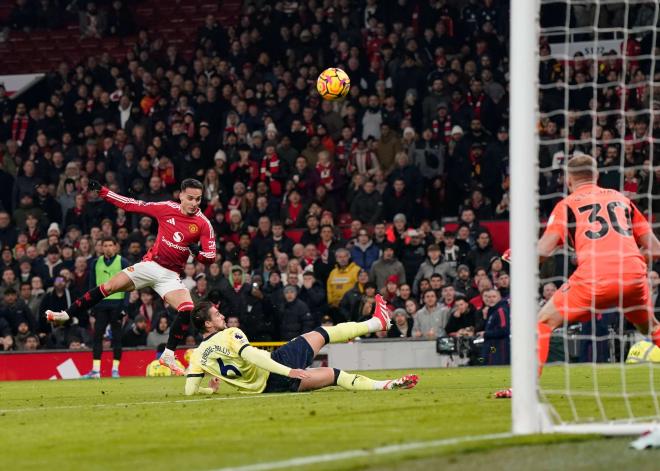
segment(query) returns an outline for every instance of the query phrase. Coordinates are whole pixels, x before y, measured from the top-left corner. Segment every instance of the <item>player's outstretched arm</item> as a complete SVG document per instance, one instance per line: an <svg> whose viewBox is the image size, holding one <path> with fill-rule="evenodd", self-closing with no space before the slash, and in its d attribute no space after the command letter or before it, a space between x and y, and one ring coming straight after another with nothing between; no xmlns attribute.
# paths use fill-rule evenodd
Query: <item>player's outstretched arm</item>
<svg viewBox="0 0 660 471"><path fill-rule="evenodd" d="M268 352L248 345L247 346L242 347L239 354L244 360L248 361L258 367L273 373L298 379L303 379L310 376L305 370L292 369L273 360Z"/></svg>
<svg viewBox="0 0 660 471"><path fill-rule="evenodd" d="M89 181L89 190L98 192L99 196L106 201L118 207L130 212L136 212L145 214L150 216L157 217L159 212L159 208L165 203L161 202L155 203L147 202L126 197L118 194L103 186L97 181L93 179Z"/></svg>
<svg viewBox="0 0 660 471"><path fill-rule="evenodd" d="M542 262L547 258L551 256L557 247L561 242L561 237L555 233L546 231L538 242L537 247L540 262Z"/></svg>
<svg viewBox="0 0 660 471"><path fill-rule="evenodd" d="M203 373L199 374L188 374L185 385L185 395L189 396L197 394L209 395L214 394L217 390L219 386L219 380L216 378L212 378L209 382L209 387L201 387L200 385L203 379L204 375Z"/></svg>

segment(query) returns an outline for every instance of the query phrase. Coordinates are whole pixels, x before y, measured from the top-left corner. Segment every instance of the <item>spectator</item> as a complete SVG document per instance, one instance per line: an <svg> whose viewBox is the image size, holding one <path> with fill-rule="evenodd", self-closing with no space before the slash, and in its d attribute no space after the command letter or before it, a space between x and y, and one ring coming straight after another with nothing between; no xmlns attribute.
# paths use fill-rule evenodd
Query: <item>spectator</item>
<svg viewBox="0 0 660 471"><path fill-rule="evenodd" d="M422 278L431 278L431 275L436 274L440 274L445 281L449 283L456 277L456 273L453 267L442 259L440 248L437 244L431 244L427 250L427 258L419 267L413 283L413 294L419 295L418 284Z"/></svg>
<svg viewBox="0 0 660 471"><path fill-rule="evenodd" d="M482 230L478 235L476 242L476 247L468 253L466 260L467 264L474 270L478 267L486 267L490 266L491 259L494 257L499 257L499 254L492 248L490 235L488 231Z"/></svg>
<svg viewBox="0 0 660 471"><path fill-rule="evenodd" d="M147 320L145 316L140 314L135 317L134 321L129 324L122 337L122 345L125 347L133 347L146 346L148 333Z"/></svg>
<svg viewBox="0 0 660 471"><path fill-rule="evenodd" d="M158 323L154 326L156 327L148 333L147 338L146 345L149 347L158 347L158 345L166 343L168 338L170 329L169 320L167 316L163 316L158 319Z"/></svg>
<svg viewBox="0 0 660 471"><path fill-rule="evenodd" d="M509 308L506 302L502 300L498 290L491 289L484 293L484 298L487 309L485 313L487 315L485 327L482 335L484 339L483 350L483 355L488 365L502 365L510 363L510 329Z"/></svg>
<svg viewBox="0 0 660 471"><path fill-rule="evenodd" d="M283 308L280 323L280 338L287 341L312 330L315 326L313 317L307 305L297 297L299 291L295 286L289 285L284 290L284 296L286 301Z"/></svg>
<svg viewBox="0 0 660 471"><path fill-rule="evenodd" d="M315 325L320 325L323 314L327 311L326 293L321 283L316 280L313 270L305 269L303 273L303 283L298 298L307 305L314 318Z"/></svg>
<svg viewBox="0 0 660 471"><path fill-rule="evenodd" d="M360 317L359 308L362 298L365 294L372 297L375 297L375 289L369 294L366 293L367 288L375 288L375 285L369 283L369 275L365 270L361 269L358 274L357 281L343 296L340 302L339 307L341 317L349 321L354 321Z"/></svg>
<svg viewBox="0 0 660 471"><path fill-rule="evenodd" d="M464 296L455 297L454 305L450 311L449 320L446 326L446 331L449 336L459 337L466 336L474 336L476 323L476 311L472 305L467 300Z"/></svg>
<svg viewBox="0 0 660 471"><path fill-rule="evenodd" d="M415 315L413 330L413 335L418 338L423 337L429 339L433 339L446 336L445 328L449 319L449 310L441 307L438 303L437 294L432 290L427 290L423 295L423 299L424 305Z"/></svg>
<svg viewBox="0 0 660 471"><path fill-rule="evenodd" d="M0 307L0 317L6 321L15 336L19 331L19 327L21 323L26 323L30 332L34 332L36 327L33 316L29 309L22 299L18 299L18 292L12 288L5 289L3 296L3 301Z"/></svg>
<svg viewBox="0 0 660 471"><path fill-rule="evenodd" d="M408 244L404 244L400 252L401 254L401 261L404 267L406 276L405 280L415 280L418 269L425 259L427 251L424 242L423 233L415 229L411 229L406 233L410 240Z"/></svg>
<svg viewBox="0 0 660 471"><path fill-rule="evenodd" d="M350 250L351 258L356 264L364 270L369 271L374 263L378 260L380 252L379 248L377 247L369 237L368 231L365 229L359 229L357 237L357 241Z"/></svg>
<svg viewBox="0 0 660 471"><path fill-rule="evenodd" d="M91 1L87 2L85 11L81 11L79 14L79 25L82 38L90 37L93 38L100 38L105 34L106 24L106 17L104 13L98 9L96 3Z"/></svg>
<svg viewBox="0 0 660 471"><path fill-rule="evenodd" d="M366 224L371 225L379 221L382 209L381 195L375 189L375 185L371 180L367 180L363 185L362 190L357 193L350 206L350 213L352 218L362 221Z"/></svg>
<svg viewBox="0 0 660 471"><path fill-rule="evenodd" d="M257 341L272 341L275 328L273 317L280 307L281 302L278 300L274 301L277 306L272 306L268 305L269 300L262 289L261 283L257 282L251 283L245 282L241 287L233 302L233 315L238 318L246 334Z"/></svg>
<svg viewBox="0 0 660 471"><path fill-rule="evenodd" d="M394 246L391 244L385 244L382 250L381 258L375 262L373 264L370 271L370 280L376 284L378 291L384 290L387 279L393 275L397 276L398 282L401 283L405 283L406 279L406 274L403 264L394 257Z"/></svg>
<svg viewBox="0 0 660 471"><path fill-rule="evenodd" d="M335 251L336 263L336 267L330 272L327 283L327 289L328 305L332 308L338 308L341 300L345 293L351 289L357 281L358 277L358 273L360 269L358 265L351 261L349 251L342 248Z"/></svg>
<svg viewBox="0 0 660 471"><path fill-rule="evenodd" d="M394 322L390 327L387 333L387 337L392 338L407 338L412 337L413 329L413 322L408 319L408 315L404 309L398 308L393 312L394 318Z"/></svg>

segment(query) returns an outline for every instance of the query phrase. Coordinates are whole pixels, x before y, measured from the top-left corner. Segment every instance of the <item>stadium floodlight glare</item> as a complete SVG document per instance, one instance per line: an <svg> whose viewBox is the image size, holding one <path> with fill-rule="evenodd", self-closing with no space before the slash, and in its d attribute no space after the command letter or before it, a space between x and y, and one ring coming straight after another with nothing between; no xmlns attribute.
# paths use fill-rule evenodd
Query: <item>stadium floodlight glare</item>
<svg viewBox="0 0 660 471"><path fill-rule="evenodd" d="M627 349L641 337L626 330L622 311L608 314L616 320L607 325L593 303L591 318L576 329L566 323L552 334L564 356L559 365L547 367L542 378L537 375L537 321L539 284L549 281L565 281L570 273L572 254L566 249L552 277L539 278L537 242L540 229L554 203L568 194L560 177L555 178L556 187L539 190L539 181L560 175L570 157L580 152L595 154L598 147L616 146L619 151L615 162L599 160L599 175L618 175L612 187L623 192L627 169L637 172L639 189L627 195L644 213L657 234L660 223L654 222L653 207L659 197L653 190L653 173L660 164L656 150L659 130L660 90L659 36L660 4L657 0L512 0L510 22L510 95L511 293L512 431L517 434L544 433L593 433L609 435L639 434L657 426L660 421L660 365L651 363L631 365L625 362ZM585 378L584 369L573 368L570 358L580 349L590 361L590 372ZM624 155L631 145L643 149L644 163L631 163ZM560 131L553 137L540 137L539 132L551 119ZM635 127L640 118L647 124L646 134L637 131ZM538 78L542 70L554 72L552 80ZM597 104L608 93L612 99L607 106ZM615 136L605 136L603 130L609 127ZM570 129L585 131L571 135Z"/></svg>

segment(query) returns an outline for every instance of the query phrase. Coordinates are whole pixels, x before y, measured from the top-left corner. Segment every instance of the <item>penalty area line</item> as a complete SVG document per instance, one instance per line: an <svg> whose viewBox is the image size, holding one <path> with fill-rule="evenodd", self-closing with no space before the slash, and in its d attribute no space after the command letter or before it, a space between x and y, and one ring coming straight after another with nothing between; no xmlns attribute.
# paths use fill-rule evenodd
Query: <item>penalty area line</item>
<svg viewBox="0 0 660 471"><path fill-rule="evenodd" d="M131 402L114 403L108 404L75 405L32 407L9 409L0 409L0 413L27 412L45 412L55 410L86 409L127 407L129 406L150 405L176 404L221 401L228 401L254 399L262 399L271 398L294 395L296 396L312 394L308 392L290 393L258 394L251 395L209 398L189 399L183 399L168 401L153 401Z"/></svg>
<svg viewBox="0 0 660 471"><path fill-rule="evenodd" d="M302 466L365 457L370 457L423 449L449 446L472 442L489 441L511 438L515 436L515 434L508 432L504 433L460 437L425 441L411 442L384 446L368 449L356 449L333 453L320 454L293 458L285 460L260 463L242 466L218 468L210 471L266 471L278 469Z"/></svg>

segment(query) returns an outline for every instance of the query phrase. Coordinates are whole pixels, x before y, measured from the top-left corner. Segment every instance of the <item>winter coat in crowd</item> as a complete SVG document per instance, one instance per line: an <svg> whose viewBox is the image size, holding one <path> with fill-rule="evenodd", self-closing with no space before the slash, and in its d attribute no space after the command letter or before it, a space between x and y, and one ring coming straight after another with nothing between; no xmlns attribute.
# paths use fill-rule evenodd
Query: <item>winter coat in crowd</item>
<svg viewBox="0 0 660 471"><path fill-rule="evenodd" d="M302 301L296 298L291 302L287 302L284 304L280 319L280 333L279 340L283 340L287 341L312 330L316 327L313 316L310 311L308 306Z"/></svg>
<svg viewBox="0 0 660 471"><path fill-rule="evenodd" d="M373 191L368 194L363 190L360 190L355 196L351 203L350 210L351 217L355 220L359 220L364 224L374 224L379 221L381 214L383 205L381 195L378 191Z"/></svg>
<svg viewBox="0 0 660 471"><path fill-rule="evenodd" d="M354 287L347 291L342 298L339 307L340 314L345 321L358 321L361 317L360 308L364 291L364 287L357 282Z"/></svg>
<svg viewBox="0 0 660 471"><path fill-rule="evenodd" d="M435 263L428 257L420 266L414 279L414 282L412 288L415 295L419 295L419 284L420 280L425 278L428 279L434 274L440 274L443 278L446 284L450 284L452 280L456 277L456 271L452 264L444 261L441 256Z"/></svg>
<svg viewBox="0 0 660 471"><path fill-rule="evenodd" d="M306 303L315 320L315 326L319 326L321 323L321 318L327 312L326 292L322 285L316 280L310 288L302 287L297 298Z"/></svg>
<svg viewBox="0 0 660 471"><path fill-rule="evenodd" d="M484 248L476 247L469 252L467 256L465 262L469 265L472 272L477 268L481 267L486 268L490 266L490 262L493 257L498 257L499 254L490 244Z"/></svg>
<svg viewBox="0 0 660 471"><path fill-rule="evenodd" d="M444 147L433 141L419 140L412 151L411 163L418 168L423 178L429 180L439 175L442 175L444 171Z"/></svg>
<svg viewBox="0 0 660 471"><path fill-rule="evenodd" d="M350 251L351 259L360 267L366 270L370 270L373 264L378 260L380 254L380 250L370 239L364 246L356 242Z"/></svg>
<svg viewBox="0 0 660 471"><path fill-rule="evenodd" d="M385 260L382 258L376 261L372 266L370 272L370 281L376 284L378 291L385 287L387 280L390 276L395 275L398 277L398 283L402 284L406 283L406 273L403 264L397 259L394 257L389 260Z"/></svg>
<svg viewBox="0 0 660 471"><path fill-rule="evenodd" d="M234 314L239 317L241 327L251 341L272 341L274 327L271 313L264 305L263 298L263 294L255 296L252 285L246 282L234 297Z"/></svg>
<svg viewBox="0 0 660 471"><path fill-rule="evenodd" d="M346 267L339 267L338 265L331 271L327 281L327 294L328 304L332 307L338 307L343 295L354 286L357 281L358 275L360 268L356 263L350 262Z"/></svg>
<svg viewBox="0 0 660 471"><path fill-rule="evenodd" d="M488 314L484 331L483 354L487 365L500 365L509 364L510 360L510 317L508 304L504 299L494 306L488 309Z"/></svg>
<svg viewBox="0 0 660 471"><path fill-rule="evenodd" d="M419 268L423 262L426 256L426 248L423 244L415 245L411 243L403 246L401 253L401 261L404 267L406 275L406 280L415 280L415 278Z"/></svg>

